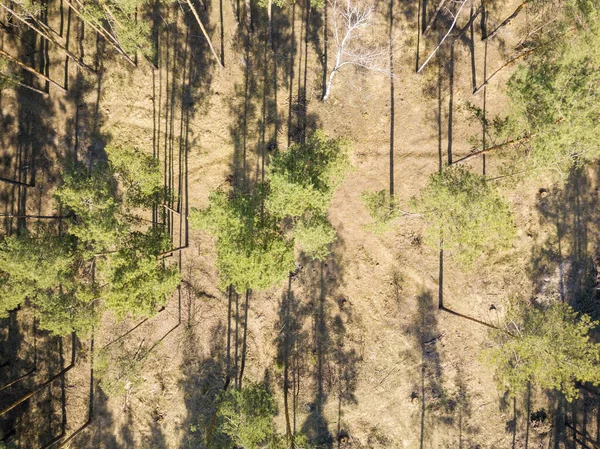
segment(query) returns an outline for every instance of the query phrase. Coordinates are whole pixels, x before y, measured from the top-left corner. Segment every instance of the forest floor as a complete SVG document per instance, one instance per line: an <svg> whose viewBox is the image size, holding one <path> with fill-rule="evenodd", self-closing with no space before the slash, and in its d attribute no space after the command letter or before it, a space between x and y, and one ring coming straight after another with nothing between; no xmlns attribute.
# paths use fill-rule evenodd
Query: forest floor
<svg viewBox="0 0 600 449"><path fill-rule="evenodd" d="M253 33L236 21L235 2L203 0L199 10L226 68L218 69L191 14L181 5L160 6L153 16L159 70L141 57L134 68L56 2L48 5L48 24L70 40L70 48L98 70L98 76L83 72L47 45L28 48L32 35L1 33L0 47L47 71L61 85L68 83L67 94L51 85L49 98L21 89L0 94L2 176L36 186L2 185L3 215L54 215L51 198L63 157L90 160L108 143L129 142L155 154L164 170L166 184L178 194L176 204L163 215L173 234L173 259L181 266L184 283L162 312L141 324L131 321L117 324L107 315L91 341L52 338L34 327L33 311L24 308L0 323L0 384L24 377L0 392L0 405L4 408L31 390L37 393L0 418L2 433L15 429L20 447L125 448L201 448L214 413L213 399L223 387L228 362L237 373L241 368L245 296L231 298L218 288L214 242L207 234L187 229L185 211L206 205L210 190L261 177L262 157L322 127L330 136L349 138L354 169L336 195L329 216L339 235L331 257L323 262L304 262L301 271L284 286L250 295L244 381L266 381L279 402L278 426L285 429L283 384L288 373L291 426L323 447L366 448L453 448L475 449L600 447L598 397L587 391L571 405L555 393L533 389L513 401L498 391L491 369L480 358L481 350L490 345L488 325L497 325L511 295L560 294L566 301L586 285L598 239L598 223L593 217L598 199L598 167L571 173L560 190L549 181L525 181L518 191L505 187L517 213L518 238L511 250L491 257L467 272L448 255L424 246L422 220L412 216L400 217L389 231L378 236L366 228L371 220L361 200L361 192L392 188L403 209L410 209L410 201L441 166L468 154L485 131L469 105L484 109L489 120L504 111L504 87L512 68L499 72L475 95L472 91L515 54L515 46L528 29L527 9L492 39L482 42L482 27L495 28L522 2L515 0L492 2L485 20L478 20L459 41L444 45L421 74L414 73L444 35L449 23L445 18L425 36L417 31L435 8L430 2L377 2L376 21L367 32L370 40L387 49L392 35L394 77L347 66L337 74L330 99L323 104L324 66L323 14L312 8L309 18L303 1L273 11L273 48L269 48L266 11L252 10ZM146 354L139 375L121 396L108 397L92 374L92 354L113 348L135 357L142 349ZM471 158L472 167L492 178L502 174L495 157ZM37 220L5 217L5 232L24 226L35 229ZM530 420L531 414L544 408L550 417L542 424ZM329 69L334 48L331 35L327 43ZM466 8L459 25L469 20Z"/></svg>

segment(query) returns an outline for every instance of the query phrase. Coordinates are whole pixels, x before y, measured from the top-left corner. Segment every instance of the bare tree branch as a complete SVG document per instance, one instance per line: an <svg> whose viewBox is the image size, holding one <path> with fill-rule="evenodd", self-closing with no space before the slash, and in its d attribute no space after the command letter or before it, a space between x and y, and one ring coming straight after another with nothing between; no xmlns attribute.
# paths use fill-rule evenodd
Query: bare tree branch
<svg viewBox="0 0 600 449"><path fill-rule="evenodd" d="M454 19L446 34L441 40L437 46L426 60L420 67L417 71L419 74L423 69L429 62L437 52L444 42L452 32L454 28L462 10L468 1L469 0L462 0L458 12L454 15Z"/></svg>
<svg viewBox="0 0 600 449"><path fill-rule="evenodd" d="M375 9L374 4L364 5L354 0L328 0L332 11L333 35L335 43L335 63L329 74L328 81L322 100L326 101L329 97L335 75L343 66L352 65L378 72L391 76L391 71L389 67L389 47L368 47L360 38L360 32L371 24Z"/></svg>

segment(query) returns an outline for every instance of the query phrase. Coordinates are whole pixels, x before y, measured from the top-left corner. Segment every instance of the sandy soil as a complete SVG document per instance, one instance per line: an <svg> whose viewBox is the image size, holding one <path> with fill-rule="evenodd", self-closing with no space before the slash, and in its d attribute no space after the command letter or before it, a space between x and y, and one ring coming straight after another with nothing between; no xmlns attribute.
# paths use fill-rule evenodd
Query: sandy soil
<svg viewBox="0 0 600 449"><path fill-rule="evenodd" d="M395 2L393 7L394 67L393 110L390 77L346 66L337 76L330 101L322 103L322 15L313 11L306 41L304 2L274 12L274 52L267 47L266 13L254 10L255 30L247 47L244 25L237 25L232 2L222 2L224 23L221 31L219 2L204 1L200 11L219 53L224 48L225 69L217 68L191 14L184 18L180 6L161 7L158 21L159 70L141 57L135 69L71 17L71 43L90 65L102 61L97 79L69 64L67 94L51 87L48 99L23 90L1 93L3 178L26 180L35 169L35 187L2 185L3 214L52 215L51 192L57 181L60 157L92 158L106 143L130 142L153 153L162 163L166 182L178 194L180 212L205 205L211 188L260 175L261 156L317 128L351 139L354 170L335 197L329 218L340 236L329 259L323 263L307 262L290 284L250 295L245 381L267 381L281 406L276 422L284 432L283 379L287 366L292 425L323 447L370 448L496 448L573 447L573 431L564 427L566 417L587 440L597 439L598 397L586 393L572 406L554 394L536 390L513 401L498 391L491 371L480 359L481 350L490 345L486 324L498 324L508 298L518 293L558 291L566 278L576 284L595 247L597 230L592 211L597 202L596 167L569 176L565 190L554 190L551 181L525 181L517 189L500 185L514 205L520 235L511 250L482 261L468 273L445 254L441 270L439 252L421 244L425 226L417 216L400 218L390 231L378 237L364 227L371 221L361 201L361 191L390 189L390 138L393 133L393 191L405 208L439 166L469 153L473 137L480 139L482 128L469 111L468 104L486 108L488 118L502 113L506 100L502 90L511 69L500 72L475 96L472 89L515 54L513 48L535 17L523 13L490 42L481 41L481 20L452 47L445 45L421 74L415 73L416 56L422 63L444 33L442 24L424 37L417 34L418 2ZM107 397L94 377L92 420L88 422L92 341L77 341L74 367L4 418L2 430L15 427L21 447L40 447L56 438L72 448L201 448L214 411L212 400L223 387L227 366L228 296L217 288L214 241L203 233L188 229L180 214L169 213L174 248L187 247L169 258L181 266L184 282L163 312L127 333L137 322L117 323L107 315L92 339L95 352L109 344L124 351L149 351L139 375L123 397ZM1 403L9 404L70 363L71 345L32 330L33 313L25 308L2 322L0 361L17 360L0 371L2 383L26 373L33 356L35 335L38 364L36 372L16 385ZM390 4L377 2L376 21L367 38L383 46L389 44ZM487 27L494 28L521 3L513 0L494 3L488 12ZM64 80L64 61L56 49L49 49L49 76ZM26 50L13 35L2 34L2 48L25 57ZM501 173L493 154L485 159L485 174L493 178ZM543 408L551 415L543 426L529 421L529 414ZM49 5L49 25L61 28L58 4ZM239 297L238 349L241 353L244 297ZM4 221L6 231L36 222L12 218ZM482 157L470 160L474 170L484 170ZM231 323L232 355L235 347L235 320ZM334 40L329 38L330 65ZM458 24L468 20L466 11Z"/></svg>

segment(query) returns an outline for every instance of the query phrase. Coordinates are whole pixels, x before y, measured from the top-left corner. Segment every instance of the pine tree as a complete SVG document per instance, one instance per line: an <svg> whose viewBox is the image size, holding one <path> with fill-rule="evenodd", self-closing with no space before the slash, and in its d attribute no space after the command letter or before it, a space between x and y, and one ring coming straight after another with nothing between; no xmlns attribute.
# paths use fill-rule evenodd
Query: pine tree
<svg viewBox="0 0 600 449"><path fill-rule="evenodd" d="M218 191L212 192L209 197L209 207L203 210L193 209L190 215L190 222L193 227L206 230L216 238L217 252L216 264L219 271L221 289L233 284L237 291L267 289L284 280L295 267L294 248L313 258L324 259L329 253L329 246L335 239L336 233L327 220L326 214L336 189L340 186L350 167L346 141L339 139L330 139L322 132L318 131L303 144L298 144L273 157L267 175L267 183L255 186L251 192L236 191L232 192Z"/></svg>
<svg viewBox="0 0 600 449"><path fill-rule="evenodd" d="M28 299L40 312L40 327L58 335L65 335L74 331L81 334L89 333L103 310L112 310L119 319L129 315L149 317L156 313L180 282L180 274L176 268L165 263L159 256L171 247L170 239L161 228L140 229L141 220L130 212L132 207L151 207L156 199L160 183L159 167L140 151L126 148L111 148L108 163L98 162L89 169L80 163L68 165L62 174L63 184L55 191L56 206L64 210L67 218L63 220L63 233L59 235L48 227L39 226L35 238L24 231L16 235L7 237L0 245L0 314L4 315ZM119 192L117 178L122 182L122 188Z"/></svg>
<svg viewBox="0 0 600 449"><path fill-rule="evenodd" d="M443 248L454 255L460 263L466 266L472 265L474 261L486 253L494 252L508 247L515 235L515 226L508 202L488 183L484 177L473 173L461 166L452 166L439 173L433 174L414 205L424 216L427 223L426 242L434 248L439 248L441 238L443 242Z"/></svg>
<svg viewBox="0 0 600 449"><path fill-rule="evenodd" d="M598 324L585 314L578 314L569 305L562 303L555 303L544 309L522 306L512 306L507 317L506 332L495 332L496 346L486 351L484 357L495 369L500 388L507 388L513 396L525 390L530 383L546 389L556 389L564 393L569 401L578 398L577 382L600 385L600 344L592 342L589 334Z"/></svg>

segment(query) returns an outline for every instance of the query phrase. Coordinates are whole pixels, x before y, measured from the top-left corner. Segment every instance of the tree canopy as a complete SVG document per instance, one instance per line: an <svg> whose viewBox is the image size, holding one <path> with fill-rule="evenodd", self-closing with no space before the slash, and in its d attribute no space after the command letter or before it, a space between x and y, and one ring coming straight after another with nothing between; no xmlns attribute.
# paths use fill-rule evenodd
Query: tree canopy
<svg viewBox="0 0 600 449"><path fill-rule="evenodd" d="M451 166L431 176L428 183L414 203L418 210L423 213L427 223L426 240L432 247L439 248L440 239L443 239L443 248L454 254L458 261L467 266L471 265L475 260L484 254L508 247L515 235L514 221L507 201L486 181L485 177L476 174L461 166Z"/></svg>
<svg viewBox="0 0 600 449"><path fill-rule="evenodd" d="M193 227L206 230L217 239L217 265L219 271L221 288L233 285L239 292L248 289L266 289L284 280L295 267L295 248L313 258L324 259L329 253L329 247L336 237L335 231L328 221L326 215L335 191L341 184L350 167L346 141L339 139L330 139L319 130L303 144L297 144L273 157L264 184L260 183L248 192L237 190L230 192L219 190L211 192L208 207L202 210L193 209L190 215L190 222Z"/></svg>
<svg viewBox="0 0 600 449"><path fill-rule="evenodd" d="M55 192L56 207L66 214L60 234L49 226L37 226L35 234L24 230L4 238L0 245L0 314L4 315L28 299L40 312L40 327L62 336L73 331L83 334L89 333L103 307L112 311L120 318L127 316L150 316L157 312L159 305L163 304L179 283L180 277L178 270L160 260L160 253L170 249L171 241L161 227L140 228L135 215L130 214L130 204L144 208L152 205L160 186L158 167L137 149L108 147L108 163L98 162L89 169L81 163L68 164L62 175L63 183ZM119 192L117 178L122 181L123 189Z"/></svg>
<svg viewBox="0 0 600 449"><path fill-rule="evenodd" d="M288 440L284 435L278 433L273 421L277 411L276 403L271 392L262 383L250 383L242 389L232 389L222 392L217 401L217 420L215 440L221 441L219 447L228 448L257 449L261 448L278 449L284 449L290 447ZM298 449L307 449L311 448L304 434L296 434L294 438L294 447Z"/></svg>
<svg viewBox="0 0 600 449"><path fill-rule="evenodd" d="M506 328L508 332L495 332L496 346L486 351L485 358L495 369L497 379L501 388L507 388L512 396L526 389L529 383L548 389L556 389L564 393L569 402L578 396L577 382L588 382L594 385L600 384L600 344L593 342L590 338L590 332L599 324L592 321L588 315L575 312L569 305L562 303L554 303L548 307L541 309L523 305L511 308L508 313Z"/></svg>
<svg viewBox="0 0 600 449"><path fill-rule="evenodd" d="M515 139L523 143L509 151L505 151L509 165L530 171L554 170L562 174L567 172L573 166L593 161L600 156L600 10L596 2L587 1L567 2L565 17L554 30L536 40L529 59L516 70L508 82L508 92L511 102L511 109L506 124L500 131L500 135L507 139Z"/></svg>

